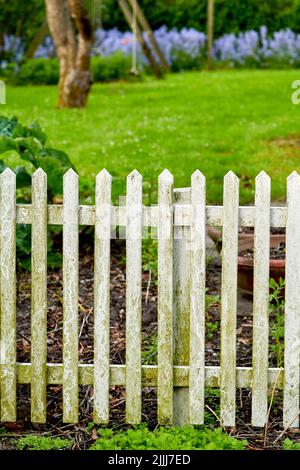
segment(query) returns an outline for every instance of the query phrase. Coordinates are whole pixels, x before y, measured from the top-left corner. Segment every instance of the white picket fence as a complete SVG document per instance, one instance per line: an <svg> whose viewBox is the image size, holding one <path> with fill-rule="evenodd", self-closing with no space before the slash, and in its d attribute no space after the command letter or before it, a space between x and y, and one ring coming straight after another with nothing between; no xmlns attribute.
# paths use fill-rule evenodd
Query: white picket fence
<svg viewBox="0 0 300 470"><path fill-rule="evenodd" d="M284 391L283 426L299 427L300 345L300 178L296 172L287 179L287 207L270 207L270 179L263 171L256 179L255 206L239 207L239 180L231 171L225 176L223 206L206 206L206 187L204 177L198 170L191 176L191 188L173 190L173 176L166 170L158 178L158 206L146 207L142 205L142 177L136 170L127 177L126 205L111 206L112 178L104 169L97 177L95 206L80 206L78 196L78 175L70 169L64 177L64 205L47 205L47 175L40 169L32 177L32 205L16 205L16 179L13 171L7 170L0 175L0 223L1 391L1 422L15 421L17 417L16 383L31 384L31 420L40 424L46 421L46 384L63 384L63 422L77 423L79 384L94 386L94 422L109 423L109 386L126 386L126 422L135 424L142 420L142 387L157 387L158 423L163 424L203 424L206 386L220 388L221 421L224 426L234 426L236 421L236 393L238 388L252 389L252 425L264 426L267 420L268 390L275 387ZM253 328L253 367L236 367L237 269L238 243L238 226L255 227L255 246ZM268 368L269 330L268 322L269 294L269 241L270 227L286 227L285 346L284 369ZM206 229L207 225L223 227L221 310L221 355L220 366L205 365L205 275ZM142 299L141 287L142 241L145 227L157 230L158 246L158 362L155 366L141 366L141 329ZM94 364L78 364L78 291L79 225L95 225L94 337ZM63 225L63 364L47 364L47 229L50 224ZM111 365L109 360L110 280L110 241L115 226L126 227L126 365ZM16 363L16 224L32 224L31 363Z"/></svg>

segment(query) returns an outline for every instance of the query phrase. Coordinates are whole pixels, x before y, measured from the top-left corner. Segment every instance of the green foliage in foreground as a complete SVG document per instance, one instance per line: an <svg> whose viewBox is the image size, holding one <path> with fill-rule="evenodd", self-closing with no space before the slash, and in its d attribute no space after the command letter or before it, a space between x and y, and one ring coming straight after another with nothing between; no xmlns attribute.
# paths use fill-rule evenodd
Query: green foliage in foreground
<svg viewBox="0 0 300 470"><path fill-rule="evenodd" d="M0 174L9 166L13 169L16 175L17 195L17 201L26 203L30 200L31 184L31 176L34 170L41 168L47 173L48 193L48 198L51 203L54 199L54 197L62 194L62 188L63 176L66 171L73 166L66 153L47 146L47 137L43 129L37 121L28 126L23 126L15 116L11 118L4 116L0 116L0 154L4 158L0 160ZM31 226L18 224L17 229L16 237L17 245L17 255L18 263L24 268L29 270L31 263ZM61 231L61 227L56 227L52 226L48 232L48 266L54 268L61 266L61 255L58 251L54 251L53 240L53 236ZM12 153L18 156L19 160L23 164L19 164L13 168L6 159L8 154Z"/></svg>
<svg viewBox="0 0 300 470"><path fill-rule="evenodd" d="M4 155L8 152L16 152L22 160L28 164L32 170L41 168L47 173L50 198L57 194L62 194L62 179L64 174L68 169L73 167L66 153L64 152L47 146L47 137L44 131L38 122L34 121L31 125L27 126L22 125L16 117L11 118L4 116L0 116L0 155ZM22 188L31 185L31 176L25 166L19 166L15 169L17 177L17 187ZM4 170L6 166L3 160L0 160L0 172Z"/></svg>
<svg viewBox="0 0 300 470"><path fill-rule="evenodd" d="M90 450L186 450L242 450L246 448L247 444L245 440L241 441L229 436L220 429L211 429L202 427L196 428L187 426L182 428L166 428L162 427L155 429L152 433L146 426L140 426L121 432L115 432L110 429L100 429L98 432L101 437L91 446Z"/></svg>
<svg viewBox="0 0 300 470"><path fill-rule="evenodd" d="M65 439L40 436L36 436L28 435L30 436L23 437L16 441L16 446L17 450L45 451L52 450L65 450L70 448L73 442Z"/></svg>
<svg viewBox="0 0 300 470"><path fill-rule="evenodd" d="M286 438L283 443L283 450L300 450L300 442L294 442L288 438Z"/></svg>

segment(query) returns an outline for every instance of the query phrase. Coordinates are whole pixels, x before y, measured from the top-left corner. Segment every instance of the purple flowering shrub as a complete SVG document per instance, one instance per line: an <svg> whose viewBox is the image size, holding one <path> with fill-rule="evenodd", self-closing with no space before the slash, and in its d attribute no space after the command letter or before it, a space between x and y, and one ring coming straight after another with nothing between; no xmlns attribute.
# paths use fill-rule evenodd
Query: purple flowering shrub
<svg viewBox="0 0 300 470"><path fill-rule="evenodd" d="M232 66L255 66L260 67L273 66L300 66L300 35L289 29L279 31L269 35L266 27L262 26L259 31L248 31L237 34L226 34L214 41L214 55L216 63ZM207 38L205 34L193 28L183 28L180 32L176 29L168 30L164 25L153 33L170 66L175 70L198 68L202 65L206 55L206 48ZM126 56L131 56L134 36L131 32L120 32L116 28L107 31L99 29L95 32L95 38L92 55L106 57L120 52ZM53 42L47 37L36 53L36 57L53 57L54 53ZM142 67L146 61L138 44L138 57ZM148 41L147 36L144 37Z"/></svg>
<svg viewBox="0 0 300 470"><path fill-rule="evenodd" d="M217 67L300 67L300 35L288 29L269 34L267 28L262 26L258 32L253 30L234 34L226 34L214 41L214 59ZM95 33L95 38L92 53L94 63L95 79L100 81L112 79L125 78L130 70L130 63L134 38L132 32L120 32L117 28L105 31L99 28ZM173 71L200 69L205 65L207 42L207 38L205 34L192 28L175 29L169 30L164 26L154 31L155 37L170 66ZM18 74L18 63L21 71L23 66L22 61L24 53L24 47L20 39L4 35L4 47L0 48L0 75L7 76L13 71ZM55 49L51 37L46 37L38 49L35 57L41 61L38 68L40 74L42 75L42 69L49 70L42 60L55 57ZM141 48L137 44L138 62L140 70L148 68L146 59L142 53ZM50 82L52 83L56 74L56 70ZM32 65L29 69L36 70ZM148 41L146 34L144 39ZM48 77L45 83L49 82Z"/></svg>
<svg viewBox="0 0 300 470"><path fill-rule="evenodd" d="M262 26L259 32L255 31L248 31L237 35L231 34L227 34L215 41L214 46L214 55L217 62L225 63L231 66L282 67L283 66L298 67L300 64L300 34L295 33L289 29L279 31L268 37L267 27Z"/></svg>

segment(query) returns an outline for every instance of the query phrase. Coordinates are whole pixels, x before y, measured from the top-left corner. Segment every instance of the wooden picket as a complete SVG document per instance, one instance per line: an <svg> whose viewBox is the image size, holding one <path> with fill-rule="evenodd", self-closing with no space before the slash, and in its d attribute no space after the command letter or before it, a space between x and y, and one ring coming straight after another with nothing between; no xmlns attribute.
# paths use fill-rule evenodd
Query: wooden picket
<svg viewBox="0 0 300 470"><path fill-rule="evenodd" d="M191 230L191 280L190 303L190 374L189 378L190 396L190 424L204 424L205 367L205 294L206 282L205 278L206 266L206 193L205 177L197 170L192 176L191 187L191 207L192 211Z"/></svg>
<svg viewBox="0 0 300 470"><path fill-rule="evenodd" d="M32 234L32 297L31 320L31 357L32 371L31 394L31 421L39 423L46 423L46 398L47 376L47 289L47 232L48 228L47 213L47 175L40 169L34 173L32 180L32 211L33 215Z"/></svg>
<svg viewBox="0 0 300 470"><path fill-rule="evenodd" d="M159 177L158 200L159 207L158 220L158 361L157 394L158 420L159 424L172 424L173 420L173 177L166 169Z"/></svg>
<svg viewBox="0 0 300 470"><path fill-rule="evenodd" d="M0 302L1 318L1 373L0 377L1 387L1 421L6 422L14 422L16 418L16 334L16 230L16 176L11 170L7 169L0 175L0 206L1 210L0 219L0 278L1 298Z"/></svg>
<svg viewBox="0 0 300 470"><path fill-rule="evenodd" d="M71 169L64 175L64 186L63 223L63 284L64 288L63 295L63 362L64 366L63 371L63 420L67 423L76 423L78 420L78 313L79 255L79 232L78 209L78 175Z"/></svg>
<svg viewBox="0 0 300 470"><path fill-rule="evenodd" d="M286 233L286 274L285 297L285 349L284 364L285 378L284 383L283 422L284 426L299 427L299 401L300 379L300 214L299 210L300 204L300 176L295 172L289 176L287 183L287 210Z"/></svg>
<svg viewBox="0 0 300 470"><path fill-rule="evenodd" d="M173 254L173 339L174 344L173 353L173 362L174 366L185 366L189 365L190 357L190 305L191 301L190 297L191 269L191 249L190 241L191 227L178 225L174 227ZM175 387L173 391L173 424L177 426L182 426L190 423L189 414L189 387ZM176 207L190 204L191 200L191 196L190 191L185 188L174 189L174 203Z"/></svg>
<svg viewBox="0 0 300 470"><path fill-rule="evenodd" d="M141 420L142 394L141 369L141 319L142 301L141 297L142 249L142 177L136 170L127 177L127 192L126 205L127 223L126 246L126 311L126 416L127 422L131 424L138 424Z"/></svg>
<svg viewBox="0 0 300 470"><path fill-rule="evenodd" d="M107 424L109 420L109 356L110 332L109 328L110 298L110 251L111 229L111 185L112 179L110 174L105 169L97 175L96 181L95 240L94 299L94 423Z"/></svg>
<svg viewBox="0 0 300 470"><path fill-rule="evenodd" d="M263 427L267 421L268 399L268 347L269 343L268 338L269 330L268 326L269 306L269 260L270 238L270 178L262 171L256 179L255 210L255 222L254 247L255 251L254 258L254 275L253 298L253 377L252 400L252 426Z"/></svg>
<svg viewBox="0 0 300 470"><path fill-rule="evenodd" d="M270 203L270 178L263 171L256 177L255 206L239 207L239 180L231 171L225 176L223 206L206 206L206 179L198 170L192 175L190 188L173 190L173 177L166 169L158 178L158 206L143 207L142 190L142 177L135 169L127 178L126 205L112 205L112 176L104 169L96 178L95 206L79 205L78 175L71 168L64 177L64 199L62 205L47 204L47 176L40 168L32 176L32 204L16 204L16 176L9 168L0 175L0 416L2 422L17 421L17 384L31 384L31 421L45 424L47 404L46 393L47 385L63 384L63 422L77 423L79 410L79 385L93 385L95 423L109 424L110 386L126 386L126 423L136 424L142 421L142 391L144 386L157 388L157 417L160 425L203 424L205 415L205 387L220 387L220 419L223 426L234 426L236 422L236 393L239 388L252 389L252 425L262 427L267 423L269 389L283 389L283 427L299 427L300 345L300 176L295 172L287 179L287 206L273 207ZM238 226L254 227L253 348L252 367L236 367ZM286 259L284 368L268 367L269 337L269 261L270 231L271 227L286 227ZM222 226L221 344L220 363L217 367L205 364L206 226ZM51 224L63 226L63 362L47 364L47 229ZM81 364L78 359L79 233L79 225L95 226L94 270L94 364ZM157 364L150 366L141 364L142 333L142 238L149 227L158 231L158 351ZM115 225L126 230L126 364L110 364L110 245ZM17 363L16 345L16 224L32 225L31 363Z"/></svg>
<svg viewBox="0 0 300 470"><path fill-rule="evenodd" d="M221 347L220 364L221 368L220 385L221 411L221 419L224 426L235 426L236 380L236 326L237 304L237 267L238 245L238 232L239 182L237 177L230 171L224 179L223 220L222 264L221 314Z"/></svg>

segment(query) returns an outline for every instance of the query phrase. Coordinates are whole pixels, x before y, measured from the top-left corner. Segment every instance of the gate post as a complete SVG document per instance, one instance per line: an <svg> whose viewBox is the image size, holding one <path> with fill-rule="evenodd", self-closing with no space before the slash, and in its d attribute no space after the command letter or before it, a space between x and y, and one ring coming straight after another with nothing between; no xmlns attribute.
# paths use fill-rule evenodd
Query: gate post
<svg viewBox="0 0 300 470"><path fill-rule="evenodd" d="M174 248L173 255L174 277L174 315L173 319L174 331L174 366L189 366L190 334L190 272L191 254L189 248L190 230L190 226L176 226L174 220ZM189 387L176 387L174 391L173 411L174 415L174 425L179 426L189 424ZM190 188L185 189L178 189L174 190L174 201L176 205L186 204L190 204L191 195Z"/></svg>

